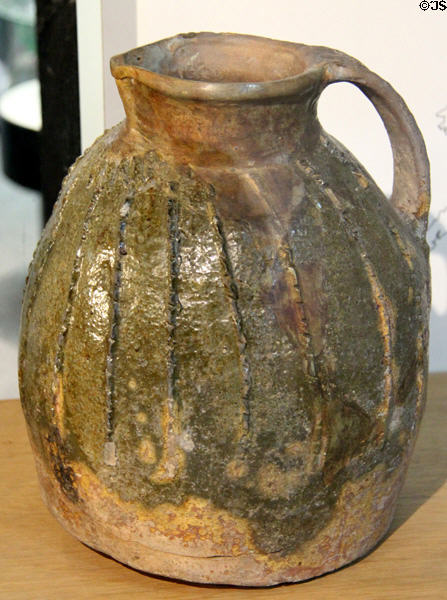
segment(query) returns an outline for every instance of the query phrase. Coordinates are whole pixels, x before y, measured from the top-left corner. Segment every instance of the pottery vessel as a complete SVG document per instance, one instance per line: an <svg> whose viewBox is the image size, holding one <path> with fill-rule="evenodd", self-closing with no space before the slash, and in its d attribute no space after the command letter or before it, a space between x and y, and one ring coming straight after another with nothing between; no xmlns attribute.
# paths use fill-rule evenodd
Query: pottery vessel
<svg viewBox="0 0 447 600"><path fill-rule="evenodd" d="M387 532L417 434L426 396L429 273L425 235L429 203L429 171L423 140L411 114L397 92L358 61L338 51L242 35L205 33L180 35L112 58L111 66L128 117L101 137L71 168L32 262L23 305L20 356L21 396L45 503L66 529L88 545L143 571L198 582L260 586L307 579L341 567L370 551ZM357 160L322 128L316 116L317 99L329 83L351 81L367 95L381 115L390 137L394 160L394 188L388 200Z"/></svg>

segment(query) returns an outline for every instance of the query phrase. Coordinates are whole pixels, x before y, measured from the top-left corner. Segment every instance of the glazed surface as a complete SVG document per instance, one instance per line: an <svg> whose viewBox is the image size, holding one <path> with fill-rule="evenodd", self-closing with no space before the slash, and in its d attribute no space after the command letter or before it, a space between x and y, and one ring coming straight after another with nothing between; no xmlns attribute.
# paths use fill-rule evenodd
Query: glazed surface
<svg viewBox="0 0 447 600"><path fill-rule="evenodd" d="M389 106L401 108L401 98L356 62L352 77L369 73L392 143L395 162L395 188L390 202L355 158L319 127L315 102L328 79L342 80L341 53L325 49L291 50L287 43L287 56L336 56L331 68L320 63L291 79L274 81L284 92L274 100L270 81L250 99L235 101L214 82L210 99L203 101L207 83L190 81L189 96L182 99L179 80L168 94L172 78L121 64L114 67L128 119L101 137L71 169L33 259L23 305L20 356L21 395L45 500L66 528L88 544L138 568L163 575L205 582L262 585L306 579L339 567L369 551L387 531L413 447L425 403L430 290L426 243L423 239L429 200L425 153L409 110L389 112ZM216 34L200 34L191 46Z"/></svg>
<svg viewBox="0 0 447 600"><path fill-rule="evenodd" d="M424 401L426 308L425 257L368 176L357 166L337 180L343 161L351 160L326 137L312 164L298 157L284 165L224 174L211 185L191 169L175 169L151 151L129 157L120 129L111 131L74 167L34 260L24 307L22 346L22 398L34 441L70 502L80 502L76 463L85 464L105 488L122 500L152 510L167 503L179 507L197 497L247 523L251 543L259 553L288 555L316 537L333 520L342 490L379 468L393 476L403 470ZM166 550L179 544L166 534ZM197 542L197 555L207 547Z"/></svg>

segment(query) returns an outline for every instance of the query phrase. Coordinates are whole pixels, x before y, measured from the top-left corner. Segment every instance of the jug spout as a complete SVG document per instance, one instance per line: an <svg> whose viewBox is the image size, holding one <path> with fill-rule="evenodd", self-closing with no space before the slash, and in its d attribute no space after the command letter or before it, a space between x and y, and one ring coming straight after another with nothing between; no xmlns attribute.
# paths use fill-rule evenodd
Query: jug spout
<svg viewBox="0 0 447 600"><path fill-rule="evenodd" d="M306 140L307 146L318 139L320 128L315 115L316 101L320 93L323 74L322 66L314 64L306 51L306 46L251 36L231 34L202 33L198 34L184 34L142 47L112 58L111 71L116 80L126 112L128 128L137 130L149 140L156 140L157 147L162 153L173 156L176 161L203 166L231 165L237 160L238 165L281 160L281 156L289 156Z"/></svg>

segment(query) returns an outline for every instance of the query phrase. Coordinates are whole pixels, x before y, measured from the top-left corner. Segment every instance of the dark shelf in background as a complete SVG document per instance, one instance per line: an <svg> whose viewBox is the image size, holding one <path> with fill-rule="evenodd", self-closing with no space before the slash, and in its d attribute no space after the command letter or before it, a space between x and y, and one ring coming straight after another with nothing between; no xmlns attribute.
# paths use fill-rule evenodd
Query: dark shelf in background
<svg viewBox="0 0 447 600"><path fill-rule="evenodd" d="M45 221L49 218L63 179L71 165L80 153L80 128L76 10L75 0L37 0L37 28L39 67L39 77L41 85L42 109L41 154L41 185L43 200Z"/></svg>

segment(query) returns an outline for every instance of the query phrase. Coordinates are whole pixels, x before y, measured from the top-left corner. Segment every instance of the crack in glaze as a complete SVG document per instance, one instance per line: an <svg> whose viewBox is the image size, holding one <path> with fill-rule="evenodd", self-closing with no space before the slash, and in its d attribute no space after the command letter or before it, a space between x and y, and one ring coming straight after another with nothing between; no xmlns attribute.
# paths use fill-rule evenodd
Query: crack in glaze
<svg viewBox="0 0 447 600"><path fill-rule="evenodd" d="M242 314L238 303L239 293L229 251L227 238L224 229L223 222L212 204L208 202L208 210L211 221L214 225L218 233L220 240L220 253L222 258L222 262L225 267L225 276L230 293L230 302L237 331L239 351L239 357L242 365L243 385L242 403L244 408L243 417L245 436L249 435L251 414L250 403L252 384L251 368L246 351L247 345L247 339L244 332L244 326Z"/></svg>

